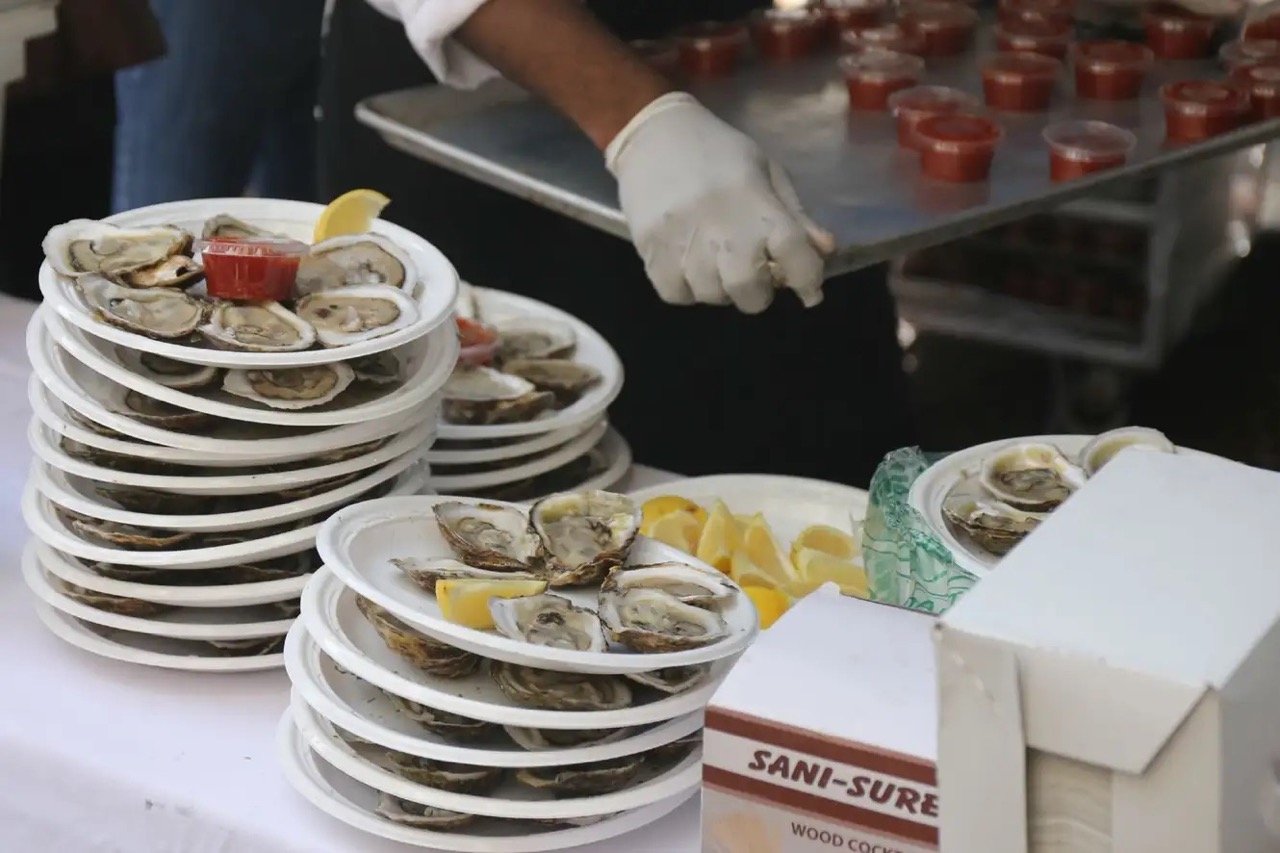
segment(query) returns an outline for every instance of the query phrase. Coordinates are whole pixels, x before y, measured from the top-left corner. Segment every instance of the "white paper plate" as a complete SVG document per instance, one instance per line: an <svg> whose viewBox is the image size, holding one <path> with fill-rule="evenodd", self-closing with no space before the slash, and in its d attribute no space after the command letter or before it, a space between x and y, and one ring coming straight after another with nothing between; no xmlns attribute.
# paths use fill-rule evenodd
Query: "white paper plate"
<svg viewBox="0 0 1280 853"><path fill-rule="evenodd" d="M531 833L527 824L488 819L460 832L442 833L395 824L378 816L374 811L378 798L376 790L345 775L315 755L294 725L291 711L285 711L277 731L277 752L289 783L303 796L323 812L347 824L376 836L415 846L467 853L537 853L541 851L563 850L615 837L663 818L698 792L695 786L666 800L586 826Z"/></svg>
<svg viewBox="0 0 1280 853"><path fill-rule="evenodd" d="M131 632L185 640L237 640L276 636L287 632L294 620L270 614L270 608L264 605L245 608L182 608L143 618L107 612L74 600L56 587L50 575L40 563L34 546L30 541L22 556L22 575L29 589L44 603L82 621Z"/></svg>
<svg viewBox="0 0 1280 853"><path fill-rule="evenodd" d="M88 419L113 429L131 438L179 449L263 460L314 455L331 450L354 445L399 432L408 426L435 417L433 403L429 401L422 409L367 422L317 430L308 430L219 419L198 434L177 432L150 426L109 410L100 402L113 393L125 393L122 387L93 372L57 347L37 315L28 325L27 348L33 370L53 396Z"/></svg>
<svg viewBox="0 0 1280 853"><path fill-rule="evenodd" d="M454 557L434 521L433 506L455 498L444 496L413 496L405 498L381 498L350 506L329 517L317 535L316 547L331 572L343 583L429 635L481 655L520 664L567 671L603 673L636 672L708 662L739 654L756 635L758 628L755 608L741 591L720 612L730 628L728 636L717 643L685 651L643 654L623 650L591 652L534 645L489 632L463 627L444 619L434 597L414 584L390 562L393 557ZM675 548L645 537L637 537L627 562L632 565L676 561L711 569ZM598 588L586 587L555 590L579 606L596 609Z"/></svg>
<svg viewBox="0 0 1280 853"><path fill-rule="evenodd" d="M665 721L704 708L720 681L731 667L732 659L716 662L707 682L681 694L654 696L652 691L638 692L633 698L637 703L623 709L595 711L562 711L533 708L518 704L502 693L484 667L469 677L457 679L440 678L423 672L389 649L358 611L353 591L343 587L326 568L319 570L303 592L303 614L289 637L293 643L300 626L307 632L296 641L315 642L334 662L358 677L399 696L432 707L477 719L506 725L558 729L593 729L616 728Z"/></svg>
<svg viewBox="0 0 1280 853"><path fill-rule="evenodd" d="M283 662L283 653L248 656L228 656L217 654L210 648L197 643L88 625L37 600L34 604L38 616L47 628L62 640L87 652L110 659L162 668L202 672L245 672L279 668Z"/></svg>
<svg viewBox="0 0 1280 853"><path fill-rule="evenodd" d="M589 430L560 447L526 461L515 459L510 467L473 473L442 474L433 469L432 484L437 491L451 493L461 490L492 487L533 477L564 465L585 454L598 443L608 429L608 422L602 419L594 424Z"/></svg>
<svg viewBox="0 0 1280 853"><path fill-rule="evenodd" d="M455 329L447 325L439 326L421 340L400 349L405 380L393 386L352 387L331 403L299 411L275 409L223 391L221 385L196 393L167 387L133 372L123 361L117 344L93 338L58 319L54 311L41 311L42 319L61 348L90 369L112 381L145 395L189 410L227 419L290 427L318 427L351 424L399 414L420 406L440 388L448 377L457 359L459 340Z"/></svg>
<svg viewBox="0 0 1280 853"><path fill-rule="evenodd" d="M59 552L38 540L33 539L37 557L45 570L69 583L99 592L184 607L241 607L298 599L311 573L283 579L239 584L227 584L207 586L178 586L122 581L102 576L88 569L73 558Z"/></svg>
<svg viewBox="0 0 1280 853"><path fill-rule="evenodd" d="M57 505L76 512L105 520L148 527L197 532L237 531L288 522L313 515L350 502L366 492L395 477L419 461L411 451L376 468L353 482L310 497L271 506L231 512L200 514L153 514L122 509L96 494L93 480L68 474L39 460L34 461L31 477L38 490Z"/></svg>
<svg viewBox="0 0 1280 853"><path fill-rule="evenodd" d="M441 422L440 437L468 440L488 438L506 438L539 434L582 424L602 414L619 394L623 384L623 367L617 355L604 338L589 326L570 314L539 301L507 292L472 287L486 323L513 317L546 317L571 325L578 341L573 359L589 365L601 372L602 381L571 405L550 415L530 422L487 425L461 425Z"/></svg>
<svg viewBox="0 0 1280 853"><path fill-rule="evenodd" d="M479 795L448 792L413 782L379 766L363 756L341 738L331 725L295 696L291 706L295 725L311 747L321 758L340 771L365 784L403 799L440 808L483 816L518 819L571 818L601 815L642 807L686 791L699 782L701 750L697 749L677 765L658 776L628 788L605 794L558 799L549 793L532 790L511 779L506 780L489 794Z"/></svg>
<svg viewBox="0 0 1280 853"><path fill-rule="evenodd" d="M610 428L596 449L606 461L606 466L603 470L564 490L565 491L582 491L596 489L609 489L620 481L627 473L631 467L633 460L631 448L623 436L614 429Z"/></svg>
<svg viewBox="0 0 1280 853"><path fill-rule="evenodd" d="M636 728L625 736L609 743L533 751L523 749L512 742L499 740L474 744L456 743L429 731L399 712L383 691L340 668L312 641L291 644L286 654L286 664L293 687L316 712L352 734L394 750L437 760L486 766L531 767L566 765L603 760L644 751L679 739L700 730L703 725L703 712L698 710L647 728Z"/></svg>
<svg viewBox="0 0 1280 853"><path fill-rule="evenodd" d="M384 220L375 220L370 231L388 238L408 254L419 276L419 318L413 325L384 336L345 347L286 353L254 353L227 351L155 340L102 322L85 302L71 280L59 276L45 261L39 270L39 285L45 300L61 317L91 334L117 344L187 362L228 367L282 367L320 364L360 357L395 348L423 336L451 318L458 293L458 276L450 263L434 246L410 231ZM308 243L323 206L307 202L246 198L223 198L180 201L144 207L109 217L106 221L123 226L170 224L185 228L199 238L205 219L224 212L273 232L285 234Z"/></svg>
<svg viewBox="0 0 1280 853"><path fill-rule="evenodd" d="M52 503L28 483L22 502L23 518L33 534L53 548L83 559L115 564L173 569L205 569L269 559L295 553L312 547L318 523L234 544L178 550L141 551L92 544L75 534L58 516ZM412 468L409 473L401 476L392 494L411 495L426 484L425 472Z"/></svg>
<svg viewBox="0 0 1280 853"><path fill-rule="evenodd" d="M290 470L196 476L136 473L99 466L67 454L59 445L54 436L38 419L33 418L29 425L28 440L33 451L45 463L61 471L99 482L136 486L189 495L236 495L276 491L315 483L381 466L406 456L415 461L420 458L422 445L430 440L433 424L423 423L369 453L336 462Z"/></svg>
<svg viewBox="0 0 1280 853"><path fill-rule="evenodd" d="M425 458L433 464L459 465L484 463L524 457L560 446L593 428L598 421L595 421L529 437L506 440L492 439L475 442L451 441L444 447L439 442L428 451Z"/></svg>

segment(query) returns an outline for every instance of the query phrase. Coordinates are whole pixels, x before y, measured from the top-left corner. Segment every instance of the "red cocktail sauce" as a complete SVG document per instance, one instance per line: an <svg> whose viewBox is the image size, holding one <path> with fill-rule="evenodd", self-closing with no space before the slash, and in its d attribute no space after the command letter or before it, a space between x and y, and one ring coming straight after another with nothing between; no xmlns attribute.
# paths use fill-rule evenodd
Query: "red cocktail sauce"
<svg viewBox="0 0 1280 853"><path fill-rule="evenodd" d="M886 109L890 97L893 93L917 85L924 72L924 62L919 57L901 53L879 50L869 50L861 53L842 57L838 64L845 77L851 108L877 111Z"/></svg>
<svg viewBox="0 0 1280 853"><path fill-rule="evenodd" d="M241 301L284 301L292 298L300 261L308 250L305 244L291 240L264 238L243 238L219 237L200 242L206 290L210 297Z"/></svg>
<svg viewBox="0 0 1280 853"><path fill-rule="evenodd" d="M1050 125L1042 135L1050 150L1050 176L1054 182L1075 179L1091 173L1123 165L1136 144L1136 137L1126 130L1101 121L1068 121Z"/></svg>
<svg viewBox="0 0 1280 853"><path fill-rule="evenodd" d="M1037 54L1006 53L990 57L982 67L983 85L986 105L1003 111L1032 112L1044 111L1048 108L1062 64L1057 59Z"/></svg>
<svg viewBox="0 0 1280 853"><path fill-rule="evenodd" d="M1249 93L1243 85L1233 82L1192 80L1165 84L1159 91L1165 108L1166 124L1166 139L1173 141L1193 141L1205 139L1235 129L1245 122L1251 109Z"/></svg>
<svg viewBox="0 0 1280 853"><path fill-rule="evenodd" d="M1172 5L1158 4L1143 11L1143 24L1146 35L1146 42L1158 58L1179 60L1201 58L1208 55L1216 24L1213 19L1192 13Z"/></svg>
<svg viewBox="0 0 1280 853"><path fill-rule="evenodd" d="M971 113L954 113L946 115L936 115L925 118L916 125L915 133L921 144L921 166L925 175L938 180L957 183L980 182L988 177L996 146L1003 134L999 126L989 118Z"/></svg>
<svg viewBox="0 0 1280 853"><path fill-rule="evenodd" d="M1076 95L1082 98L1100 100L1130 100L1138 97L1145 74L1154 59L1151 49L1145 46L1129 42L1112 40L1100 40L1078 43L1075 53Z"/></svg>
<svg viewBox="0 0 1280 853"><path fill-rule="evenodd" d="M921 146L916 130L918 123L928 117L955 113L976 108L979 104L975 97L961 90L939 86L918 86L895 93L889 98L888 107L896 120L898 141L901 147L919 151Z"/></svg>
<svg viewBox="0 0 1280 853"><path fill-rule="evenodd" d="M676 37L679 62L685 73L695 76L716 76L729 74L735 69L746 40L746 28L740 23L702 22L689 25L679 30Z"/></svg>

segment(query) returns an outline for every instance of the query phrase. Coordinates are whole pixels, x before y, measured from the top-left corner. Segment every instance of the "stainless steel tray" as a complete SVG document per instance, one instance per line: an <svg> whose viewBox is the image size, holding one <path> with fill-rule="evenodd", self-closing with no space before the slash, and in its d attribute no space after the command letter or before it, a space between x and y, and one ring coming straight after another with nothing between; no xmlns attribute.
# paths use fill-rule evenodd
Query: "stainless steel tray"
<svg viewBox="0 0 1280 853"><path fill-rule="evenodd" d="M813 216L836 235L839 248L828 269L833 275L1014 219L1110 184L1280 136L1280 120L1257 124L1205 142L1177 147L1165 146L1163 110L1155 94L1159 84L1184 77L1222 77L1222 70L1212 61L1158 63L1148 78L1143 100L1127 103L1093 103L1071 97L1072 83L1066 74L1052 110L1037 115L1000 114L1006 134L987 183L949 186L920 176L916 157L898 148L892 118L883 114L849 113L844 85L831 53L796 63L772 65L749 61L732 77L691 84L691 90L715 112L750 135L791 172L799 194ZM599 154L571 124L512 85L499 81L472 93L429 87L378 95L359 104L357 118L380 132L393 146L621 237L627 228L618 209L615 184L604 168ZM1054 185L1048 178L1048 155L1040 134L1046 123L1069 118L1099 118L1134 130L1140 142L1127 167L1070 182ZM977 58L994 51L989 31L981 33L976 51L953 60L931 61L926 81L982 92Z"/></svg>

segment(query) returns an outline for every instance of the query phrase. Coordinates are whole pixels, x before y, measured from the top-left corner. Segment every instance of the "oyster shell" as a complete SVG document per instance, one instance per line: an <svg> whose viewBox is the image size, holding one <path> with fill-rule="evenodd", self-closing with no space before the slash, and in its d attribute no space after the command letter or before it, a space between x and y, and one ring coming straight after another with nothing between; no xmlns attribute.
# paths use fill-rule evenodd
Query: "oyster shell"
<svg viewBox="0 0 1280 853"><path fill-rule="evenodd" d="M219 302L210 310L208 322L199 327L199 331L215 346L222 349L261 352L281 352L305 350L316 342L316 332L309 324L276 302L246 303Z"/></svg>
<svg viewBox="0 0 1280 853"><path fill-rule="evenodd" d="M442 413L445 420L454 424L475 425L531 421L554 404L554 394L538 391L530 381L486 367L459 367L454 370L442 391L443 403Z"/></svg>
<svg viewBox="0 0 1280 853"><path fill-rule="evenodd" d="M175 254L152 265L112 276L116 280L132 288L182 287L195 282L204 275L203 267L192 258L185 254Z"/></svg>
<svg viewBox="0 0 1280 853"><path fill-rule="evenodd" d="M714 607L732 601L738 592L737 588L720 573L697 568L688 564L677 562L666 562L614 568L600 587L602 592L627 590L635 588L652 588L666 591L685 603L701 607Z"/></svg>
<svg viewBox="0 0 1280 853"><path fill-rule="evenodd" d="M1042 512L1051 510L1067 499L1084 481L1083 472L1073 464L1054 446L1047 444L1026 443L1013 445L990 455L984 460L980 475L981 485L999 500L1024 511Z"/></svg>
<svg viewBox="0 0 1280 853"><path fill-rule="evenodd" d="M67 405L64 405L63 410L68 420L75 424L104 437L128 439L116 430L101 424Z"/></svg>
<svg viewBox="0 0 1280 853"><path fill-rule="evenodd" d="M104 593L61 581L60 582L61 591L68 597L76 601L99 610L125 616L142 617L153 615L172 609L170 605Z"/></svg>
<svg viewBox="0 0 1280 853"><path fill-rule="evenodd" d="M660 773L680 763L695 749L702 745L703 733L700 729L683 737L652 749L645 753L650 770Z"/></svg>
<svg viewBox="0 0 1280 853"><path fill-rule="evenodd" d="M356 596L357 607L366 620L373 626L383 641L390 649L423 671L444 678L459 678L470 674L476 670L480 663L480 657L470 652L456 648L427 636L409 626L382 607L362 596Z"/></svg>
<svg viewBox="0 0 1280 853"><path fill-rule="evenodd" d="M710 664L671 667L643 672L628 673L624 676L637 683L672 695L685 692L704 683L712 670Z"/></svg>
<svg viewBox="0 0 1280 853"><path fill-rule="evenodd" d="M541 541L530 529L524 514L517 509L491 504L450 501L434 505L434 512L440 532L460 558L470 566L498 571L515 571L526 570L539 561L542 551Z"/></svg>
<svg viewBox="0 0 1280 853"><path fill-rule="evenodd" d="M355 379L354 373L349 366L341 362L290 368L266 369L229 369L224 376L223 391L257 402L276 409L299 410L329 403L342 393Z"/></svg>
<svg viewBox="0 0 1280 853"><path fill-rule="evenodd" d="M432 733L453 741L472 742L490 739L500 731L501 727L492 723L476 720L419 704L389 692L382 691L399 713L414 721Z"/></svg>
<svg viewBox="0 0 1280 853"><path fill-rule="evenodd" d="M562 672L518 665L498 660L490 660L490 674L504 694L514 701L523 705L554 710L575 711L606 710L623 708L631 705L632 693L625 680L617 676Z"/></svg>
<svg viewBox="0 0 1280 853"><path fill-rule="evenodd" d="M508 599L498 598L490 599L489 608L498 632L508 637L535 645L591 652L603 652L607 645L600 621L594 611L574 605L570 600L557 595L541 594Z"/></svg>
<svg viewBox="0 0 1280 853"><path fill-rule="evenodd" d="M168 226L145 228L123 228L104 222L85 219L76 219L51 228L42 242L43 251L51 266L63 276L78 277L88 274L115 275L151 267L175 255L186 254L192 242L191 235L179 228Z"/></svg>
<svg viewBox="0 0 1280 853"><path fill-rule="evenodd" d="M216 367L185 362L148 352L117 346L115 351L120 362L133 373L169 388L188 390L203 388L214 384L221 375L221 371Z"/></svg>
<svg viewBox="0 0 1280 853"><path fill-rule="evenodd" d="M206 220L202 230L202 239L209 239L217 237L226 238L242 238L279 236L227 214L218 214Z"/></svg>
<svg viewBox="0 0 1280 853"><path fill-rule="evenodd" d="M1164 434L1154 429L1139 427L1123 427L1099 434L1082 449L1079 456L1079 462L1087 476L1092 476L1123 449L1132 448L1139 450L1172 453L1176 452L1176 447Z"/></svg>
<svg viewBox="0 0 1280 853"><path fill-rule="evenodd" d="M964 490L958 490L948 495L944 500L941 508L945 519L966 534L979 546L990 553L999 556L1006 554L1038 525L1045 518L1043 514L1026 512L1001 501L982 498Z"/></svg>
<svg viewBox="0 0 1280 853"><path fill-rule="evenodd" d="M248 564L235 565L201 570L190 570L118 565L99 562L90 564L87 568L102 576L118 580L149 584L179 586L206 586L270 582L299 576L314 570L318 564L307 552Z"/></svg>
<svg viewBox="0 0 1280 853"><path fill-rule="evenodd" d="M593 583L624 561L639 530L642 515L636 503L624 495L597 490L554 494L537 501L530 509L530 522L546 553L545 564L550 573L549 582L552 587Z"/></svg>
<svg viewBox="0 0 1280 853"><path fill-rule="evenodd" d="M186 514L209 513L217 511L218 501L208 496L181 494L141 487L109 484L94 482L93 487L96 494L126 510L151 514Z"/></svg>
<svg viewBox="0 0 1280 853"><path fill-rule="evenodd" d="M572 355L576 347L576 335L571 325L551 318L539 317L516 317L492 323L499 333L498 359L503 362L516 359L564 359Z"/></svg>
<svg viewBox="0 0 1280 853"><path fill-rule="evenodd" d="M402 381L400 362L392 352L388 351L364 357L355 359L348 362L358 380L365 381L380 385L393 384Z"/></svg>
<svg viewBox="0 0 1280 853"><path fill-rule="evenodd" d="M299 317L312 325L322 346L339 347L383 336L412 325L417 321L419 314L416 303L401 289L381 284L366 284L316 292L303 297L296 303L295 310Z"/></svg>
<svg viewBox="0 0 1280 853"><path fill-rule="evenodd" d="M516 771L515 778L519 783L536 790L549 791L558 796L568 796L609 793L625 788L637 777L645 763L644 754L616 757L601 761L558 767L537 767L521 768Z"/></svg>
<svg viewBox="0 0 1280 853"><path fill-rule="evenodd" d="M538 390L552 393L555 397L556 405L562 408L573 404L589 389L602 381L602 374L591 365L560 359L513 359L504 363L503 371L530 381Z"/></svg>
<svg viewBox="0 0 1280 853"><path fill-rule="evenodd" d="M135 289L124 287L98 275L86 275L76 283L88 306L105 322L135 333L158 339L171 340L186 337L194 332L204 320L207 303L181 291L164 289Z"/></svg>
<svg viewBox="0 0 1280 853"><path fill-rule="evenodd" d="M601 592L599 615L610 638L638 652L663 652L687 650L715 643L728 636L729 630L723 618L716 612L684 603L673 595L661 589L639 587L630 589Z"/></svg>
<svg viewBox="0 0 1280 853"><path fill-rule="evenodd" d="M439 790L459 793L482 794L493 790L504 778L506 768L463 764L433 760L388 749L384 754L384 760L389 769L408 780Z"/></svg>
<svg viewBox="0 0 1280 853"><path fill-rule="evenodd" d="M506 733L518 746L530 751L561 749L589 745L599 745L613 742L629 736L635 729L628 728L588 730L560 729L543 729L505 726Z"/></svg>
<svg viewBox="0 0 1280 853"><path fill-rule="evenodd" d="M347 286L375 284L392 286L412 293L418 281L417 271L407 253L393 242L376 234L366 233L337 237L315 244L311 250L311 255L334 264L342 270L343 276L341 284Z"/></svg>
<svg viewBox="0 0 1280 853"><path fill-rule="evenodd" d="M275 636L276 637L255 638L235 640L215 640L203 641L210 647L228 657L242 657L271 655L282 651L285 641L285 635Z"/></svg>
<svg viewBox="0 0 1280 853"><path fill-rule="evenodd" d="M375 812L380 816L394 823L411 827L444 832L463 828L476 821L476 816L442 809L399 798L385 792L379 792L379 797Z"/></svg>
<svg viewBox="0 0 1280 853"><path fill-rule="evenodd" d="M212 420L210 415L185 409L146 396L136 391L120 387L114 390L122 392L103 402L111 411L145 424L169 430L186 432L199 428Z"/></svg>
<svg viewBox="0 0 1280 853"><path fill-rule="evenodd" d="M127 550L152 551L190 547L196 544L196 534L189 531L178 531L145 527L93 518L63 511L61 514L72 531L84 539Z"/></svg>
<svg viewBox="0 0 1280 853"><path fill-rule="evenodd" d="M436 581L444 579L503 579L538 580L538 575L528 572L510 570L504 571L491 571L473 567L459 561L447 558L392 558L391 563L406 574L411 581L424 590L434 595Z"/></svg>

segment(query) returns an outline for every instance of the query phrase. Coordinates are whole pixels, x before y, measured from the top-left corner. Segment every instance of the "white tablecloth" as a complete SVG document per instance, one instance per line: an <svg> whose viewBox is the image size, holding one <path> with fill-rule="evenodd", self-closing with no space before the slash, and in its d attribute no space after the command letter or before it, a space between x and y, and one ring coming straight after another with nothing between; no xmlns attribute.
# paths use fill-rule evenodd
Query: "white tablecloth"
<svg viewBox="0 0 1280 853"><path fill-rule="evenodd" d="M275 726L288 701L288 683L283 671L230 675L169 672L104 660L64 644L40 625L19 572L19 558L26 536L18 505L30 458L25 439L27 367L22 337L32 305L0 295L0 851L56 853L293 853L297 851L360 851L364 853L401 853L417 849L372 838L321 813L286 785L273 754ZM698 813L696 799L655 825L616 840L581 848L592 853L687 853L698 849ZM628 487L638 487L670 478L661 472L639 468Z"/></svg>

